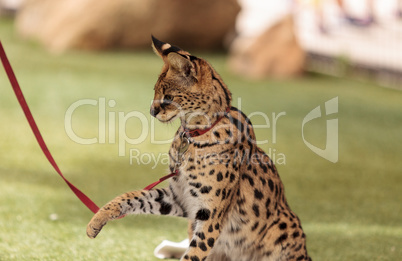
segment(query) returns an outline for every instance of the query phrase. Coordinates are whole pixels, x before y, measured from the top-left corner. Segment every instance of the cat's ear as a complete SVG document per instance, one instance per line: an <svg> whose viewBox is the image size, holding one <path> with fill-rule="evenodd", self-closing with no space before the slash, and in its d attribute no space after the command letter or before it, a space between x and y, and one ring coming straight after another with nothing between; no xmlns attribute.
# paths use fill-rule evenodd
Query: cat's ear
<svg viewBox="0 0 402 261"><path fill-rule="evenodd" d="M169 68L172 68L182 76L187 77L191 77L189 76L195 77L196 75L196 70L194 65L192 61L186 56L174 52L170 52L167 56L167 61L169 65Z"/></svg>
<svg viewBox="0 0 402 261"><path fill-rule="evenodd" d="M169 53L173 52L177 52L181 50L181 49L175 46L173 46L167 43L165 43L157 39L152 35L152 47L155 53L159 56L163 58L167 56Z"/></svg>
<svg viewBox="0 0 402 261"><path fill-rule="evenodd" d="M196 70L195 66L192 61L198 58L191 56L188 52L184 51L177 47L161 41L152 36L152 46L155 53L162 58L167 65L177 73L181 76L186 77L196 77Z"/></svg>

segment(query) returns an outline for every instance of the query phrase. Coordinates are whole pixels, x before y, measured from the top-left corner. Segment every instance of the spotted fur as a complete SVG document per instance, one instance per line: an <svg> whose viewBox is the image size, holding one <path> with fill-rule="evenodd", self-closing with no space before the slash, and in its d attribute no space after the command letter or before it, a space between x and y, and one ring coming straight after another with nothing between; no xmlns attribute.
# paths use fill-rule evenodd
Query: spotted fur
<svg viewBox="0 0 402 261"><path fill-rule="evenodd" d="M178 170L178 175L172 178L167 188L129 192L116 198L100 209L88 224L87 233L89 237L94 238L108 221L127 214L151 214L184 217L190 220L190 246L180 260L202 261L206 260L225 261L307 260L311 260L306 251L306 238L299 219L287 204L283 185L273 162L257 145L252 125L245 114L231 106L231 93L218 74L206 60L196 57L176 47L153 38L153 49L165 61L162 70L155 86L155 95L151 110L151 114L162 122L169 122L179 117L182 123L169 150L171 171ZM210 130L199 136L187 137L190 144L183 155L179 155L183 134L194 129L204 129L209 128L216 123Z"/></svg>

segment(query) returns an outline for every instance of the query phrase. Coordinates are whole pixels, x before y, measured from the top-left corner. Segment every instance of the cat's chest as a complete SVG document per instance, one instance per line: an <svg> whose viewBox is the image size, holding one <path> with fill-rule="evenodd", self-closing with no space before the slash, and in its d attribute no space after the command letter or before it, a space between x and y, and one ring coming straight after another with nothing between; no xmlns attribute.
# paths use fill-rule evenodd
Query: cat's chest
<svg viewBox="0 0 402 261"><path fill-rule="evenodd" d="M194 163L194 146L191 141L189 137L187 137L185 133L178 133L175 137L172 143L169 151L169 155L170 163L169 165L170 171L174 172L178 170L184 172L188 166Z"/></svg>

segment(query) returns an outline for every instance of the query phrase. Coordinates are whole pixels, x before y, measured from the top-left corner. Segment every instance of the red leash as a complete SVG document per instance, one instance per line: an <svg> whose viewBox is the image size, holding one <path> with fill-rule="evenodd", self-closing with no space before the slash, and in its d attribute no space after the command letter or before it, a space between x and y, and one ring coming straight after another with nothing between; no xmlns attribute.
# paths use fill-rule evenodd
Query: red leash
<svg viewBox="0 0 402 261"><path fill-rule="evenodd" d="M165 176L164 176L157 181L151 184L144 188L144 190L149 190L153 188L157 185L164 181L165 180L177 175L178 175L178 170L176 170L176 171Z"/></svg>
<svg viewBox="0 0 402 261"><path fill-rule="evenodd" d="M40 132L32 115L16 78L12 68L7 58L6 54L2 45L0 40L0 57L13 89L21 107L26 117L33 132L38 143L46 157L50 163L56 171L80 200L95 214L100 208L89 198L82 192L66 179L62 173L57 165L44 141Z"/></svg>

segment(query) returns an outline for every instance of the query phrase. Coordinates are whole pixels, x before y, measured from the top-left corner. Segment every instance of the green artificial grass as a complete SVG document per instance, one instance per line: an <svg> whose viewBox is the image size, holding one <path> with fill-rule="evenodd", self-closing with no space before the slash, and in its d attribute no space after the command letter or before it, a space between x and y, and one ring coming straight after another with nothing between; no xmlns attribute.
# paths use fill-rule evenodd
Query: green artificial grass
<svg viewBox="0 0 402 261"><path fill-rule="evenodd" d="M364 83L349 79L310 75L300 79L249 81L229 73L225 66L226 58L223 54L197 54L210 60L233 92L233 103L249 115L255 112L263 112L270 119L270 127L256 128L257 139L268 142L260 146L276 160L278 170L285 185L288 202L301 219L307 236L309 253L314 260L398 260L402 255L402 195L401 191L402 177L402 95L400 91L381 88L373 83ZM120 51L99 53L74 51L61 55L51 55L37 44L22 40L14 35L12 20L1 19L0 24L0 37L34 116L48 146L66 177L101 206L123 192L142 188L167 173L166 154L170 144L157 144L151 140L151 128L156 141L167 140L174 135L179 122L164 125L151 119L149 109L153 94L153 87L162 64L161 60L151 52L138 52ZM85 228L92 215L75 197L46 160L35 141L3 70L0 70L0 260L154 260L153 249L164 239L180 241L186 237L187 222L183 219L151 216L131 216L109 223L94 241L86 237ZM301 131L302 120L312 109L335 97L339 98L339 113L315 120L305 126L305 139L321 148L325 146L326 120L337 118L339 122L339 162L332 163L314 154L303 142ZM98 123L99 105L105 100L106 127L104 144L79 145L69 137L64 115L72 104L85 99L98 102L96 106L88 105L81 106L73 113L71 126L79 137L99 139ZM132 138L140 138L143 133L145 140L138 144L119 143L119 129ZM122 117L133 111L143 114L146 120L146 126L137 118L132 118L119 127ZM265 124L262 116L255 115L250 118L255 126ZM279 118L274 132L272 112L277 115L282 112L287 114ZM109 137L109 125L116 127L115 143ZM130 162L130 151L139 157ZM122 144L126 156L118 156ZM151 157L161 157L157 165ZM114 116L115 122L108 124Z"/></svg>

